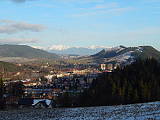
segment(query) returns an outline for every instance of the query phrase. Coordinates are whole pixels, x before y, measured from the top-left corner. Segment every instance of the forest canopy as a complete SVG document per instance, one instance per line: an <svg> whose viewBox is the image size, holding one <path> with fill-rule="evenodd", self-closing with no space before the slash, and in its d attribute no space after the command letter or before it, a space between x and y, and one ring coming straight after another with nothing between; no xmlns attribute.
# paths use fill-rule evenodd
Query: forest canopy
<svg viewBox="0 0 160 120"><path fill-rule="evenodd" d="M79 105L82 106L96 106L109 105L128 104L146 102L152 101L156 101L160 100L160 64L157 60L153 59L147 59L145 60L138 60L133 63L122 68L119 68L111 73L104 73L99 76L96 80L94 80L90 88L90 89L87 90L80 96L79 101Z"/></svg>

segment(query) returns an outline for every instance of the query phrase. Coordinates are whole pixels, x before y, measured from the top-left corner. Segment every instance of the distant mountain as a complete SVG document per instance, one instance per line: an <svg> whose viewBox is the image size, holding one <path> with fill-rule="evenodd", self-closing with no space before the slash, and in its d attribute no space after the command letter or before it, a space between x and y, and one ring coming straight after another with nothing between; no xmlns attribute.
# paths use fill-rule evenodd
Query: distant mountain
<svg viewBox="0 0 160 120"><path fill-rule="evenodd" d="M160 60L160 52L151 46L147 46L131 47L120 46L116 47L108 49L104 49L96 54L92 55L86 58L89 59L93 62L100 63L122 63L127 64L132 62L136 59L139 58L143 59L148 58L154 58L158 60Z"/></svg>
<svg viewBox="0 0 160 120"><path fill-rule="evenodd" d="M94 54L104 49L104 48L99 47L101 48L92 48L78 47L72 47L70 48L69 48L61 50L55 50L53 49L48 51L50 52L58 54L67 55L77 55L81 56L90 55Z"/></svg>
<svg viewBox="0 0 160 120"><path fill-rule="evenodd" d="M45 50L36 49L29 46L23 45L0 45L0 57L15 57L30 58L50 58L50 59L54 58L58 58L58 55L44 51Z"/></svg>

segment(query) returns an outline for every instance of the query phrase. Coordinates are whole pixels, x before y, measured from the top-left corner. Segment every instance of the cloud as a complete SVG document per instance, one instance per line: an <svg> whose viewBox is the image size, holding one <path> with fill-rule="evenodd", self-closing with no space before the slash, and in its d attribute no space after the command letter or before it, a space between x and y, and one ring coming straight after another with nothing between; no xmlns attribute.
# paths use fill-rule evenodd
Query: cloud
<svg viewBox="0 0 160 120"><path fill-rule="evenodd" d="M95 6L94 9L101 9L110 8L114 8L118 6L118 3L112 2L114 3L101 4Z"/></svg>
<svg viewBox="0 0 160 120"><path fill-rule="evenodd" d="M45 29L45 26L44 26L40 24L32 24L24 22L18 22L10 20L0 20L0 24L1 22L0 27L0 33L12 34L15 33L27 31L34 32L39 32Z"/></svg>
<svg viewBox="0 0 160 120"><path fill-rule="evenodd" d="M13 23L15 21L9 20L0 20L0 23L7 23L5 24Z"/></svg>
<svg viewBox="0 0 160 120"><path fill-rule="evenodd" d="M36 7L49 8L56 8L57 6L53 4L33 4L28 7Z"/></svg>
<svg viewBox="0 0 160 120"><path fill-rule="evenodd" d="M35 1L33 0L9 0L16 3L22 3L28 1Z"/></svg>
<svg viewBox="0 0 160 120"><path fill-rule="evenodd" d="M21 3L27 1L25 0L9 0L16 3Z"/></svg>
<svg viewBox="0 0 160 120"><path fill-rule="evenodd" d="M89 3L101 3L105 1L103 0L58 0L59 2L70 3L80 3L84 4ZM57 0L52 0L55 1Z"/></svg>
<svg viewBox="0 0 160 120"><path fill-rule="evenodd" d="M118 7L118 3L114 2L110 2L112 3L102 3L104 4L100 3L102 4L97 4L94 6L86 8L82 8L80 9L89 10L96 10L101 9L114 8Z"/></svg>
<svg viewBox="0 0 160 120"><path fill-rule="evenodd" d="M153 3L157 3L158 2L159 4L160 0L143 0L146 2Z"/></svg>
<svg viewBox="0 0 160 120"><path fill-rule="evenodd" d="M93 6L81 8L79 8L83 11L81 12L76 14L72 14L72 17L76 17L89 16L102 15L103 13L103 15L107 14L114 15L119 15L132 10L133 10L137 9L129 6L122 6L117 2L106 2L102 1L104 2L96 4Z"/></svg>
<svg viewBox="0 0 160 120"><path fill-rule="evenodd" d="M104 14L108 14L119 15L124 13L135 9L136 8L130 7L126 7L122 8L114 8L102 10L87 12L85 12L77 14L72 15L72 17L79 17L88 16L92 16Z"/></svg>
<svg viewBox="0 0 160 120"><path fill-rule="evenodd" d="M72 3L95 3L96 2L97 3L105 1L103 0L58 0L59 2ZM37 1L35 0L8 0L16 3L23 3L29 1ZM51 0L54 1L58 1L56 0Z"/></svg>
<svg viewBox="0 0 160 120"><path fill-rule="evenodd" d="M1 38L0 40L0 44L23 44L30 43L34 43L38 42L38 40L34 38Z"/></svg>

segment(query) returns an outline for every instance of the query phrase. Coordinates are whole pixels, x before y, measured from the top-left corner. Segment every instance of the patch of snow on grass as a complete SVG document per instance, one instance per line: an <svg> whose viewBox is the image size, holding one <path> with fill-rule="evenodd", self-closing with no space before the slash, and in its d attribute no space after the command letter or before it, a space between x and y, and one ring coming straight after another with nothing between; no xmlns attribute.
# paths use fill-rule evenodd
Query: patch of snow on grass
<svg viewBox="0 0 160 120"><path fill-rule="evenodd" d="M22 120L46 120L160 120L160 102L153 102L149 103L135 104L129 105L109 106L96 107L72 108L65 108L45 109L28 109L13 111L0 111L0 120L11 120L15 119Z"/></svg>

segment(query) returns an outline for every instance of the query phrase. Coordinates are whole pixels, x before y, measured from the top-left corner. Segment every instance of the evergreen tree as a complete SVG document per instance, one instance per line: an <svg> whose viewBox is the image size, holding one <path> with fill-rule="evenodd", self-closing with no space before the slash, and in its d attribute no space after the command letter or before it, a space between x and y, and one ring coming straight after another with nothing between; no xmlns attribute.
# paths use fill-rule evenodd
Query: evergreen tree
<svg viewBox="0 0 160 120"><path fill-rule="evenodd" d="M8 83L7 90L8 94L12 95L10 96L15 96L21 98L24 96L24 86L22 82L14 82L9 84Z"/></svg>
<svg viewBox="0 0 160 120"><path fill-rule="evenodd" d="M4 86L2 78L0 78L0 99L4 98L3 97L4 91Z"/></svg>
<svg viewBox="0 0 160 120"><path fill-rule="evenodd" d="M84 94L80 96L80 105L94 106L95 105L110 105L134 103L144 102L160 100L160 63L157 61L153 59L148 59L144 60L138 60L133 63L122 68L119 68L111 73L104 73L100 75L97 79L93 81L93 83L89 89L83 93Z"/></svg>
<svg viewBox="0 0 160 120"><path fill-rule="evenodd" d="M2 78L0 78L0 109L4 109L5 105L5 101L3 97L5 91L4 90L4 86Z"/></svg>

